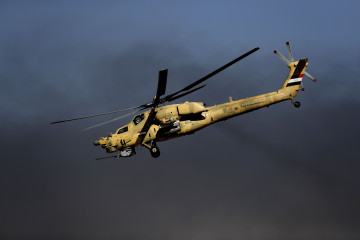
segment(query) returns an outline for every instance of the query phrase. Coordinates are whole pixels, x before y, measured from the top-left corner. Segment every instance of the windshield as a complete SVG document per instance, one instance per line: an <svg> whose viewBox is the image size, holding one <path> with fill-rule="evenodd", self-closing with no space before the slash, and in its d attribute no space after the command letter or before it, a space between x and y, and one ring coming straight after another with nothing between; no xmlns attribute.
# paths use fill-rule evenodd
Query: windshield
<svg viewBox="0 0 360 240"><path fill-rule="evenodd" d="M116 133L119 134L120 134L128 131L128 127L127 126L122 128Z"/></svg>
<svg viewBox="0 0 360 240"><path fill-rule="evenodd" d="M136 125L140 123L145 117L144 114L140 114L140 115L135 116L133 120L133 123Z"/></svg>

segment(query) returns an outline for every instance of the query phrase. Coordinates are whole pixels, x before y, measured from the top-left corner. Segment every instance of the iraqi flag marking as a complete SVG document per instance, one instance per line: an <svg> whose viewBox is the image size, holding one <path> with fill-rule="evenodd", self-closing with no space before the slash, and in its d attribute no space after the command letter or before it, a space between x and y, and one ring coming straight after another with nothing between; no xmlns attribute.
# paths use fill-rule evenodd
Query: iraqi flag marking
<svg viewBox="0 0 360 240"><path fill-rule="evenodd" d="M303 77L303 74L302 74L297 78L293 78L288 81L287 87L293 86L296 85L300 85Z"/></svg>

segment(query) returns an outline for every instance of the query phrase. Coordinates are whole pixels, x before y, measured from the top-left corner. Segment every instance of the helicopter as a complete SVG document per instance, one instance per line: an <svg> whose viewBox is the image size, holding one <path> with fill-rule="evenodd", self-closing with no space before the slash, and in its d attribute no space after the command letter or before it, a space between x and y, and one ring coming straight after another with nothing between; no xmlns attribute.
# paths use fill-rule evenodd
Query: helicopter
<svg viewBox="0 0 360 240"><path fill-rule="evenodd" d="M135 115L131 121L126 125L119 128L114 133L110 133L107 137L102 137L94 142L94 146L100 146L105 149L107 153L120 152L116 155L98 158L96 160L111 158L130 157L136 154L135 147L141 146L149 149L151 156L157 159L160 155L160 150L156 143L187 135L192 134L208 126L221 121L265 107L288 100L298 109L301 105L299 101L294 101L300 89L304 91L302 80L304 75L314 82L317 80L306 71L308 64L308 59L306 58L295 61L291 49L290 43L286 41L286 44L289 56L289 60L276 50L273 52L289 67L290 71L281 88L276 91L260 95L233 101L231 96L228 102L217 105L207 107L203 102L193 102L185 101L184 103L165 105L164 104L178 99L201 89L207 85L197 86L215 75L260 49L256 47L205 76L185 87L175 92L165 96L167 81L168 69L159 70L157 91L155 96L151 102L137 106L105 113L52 122L51 124L61 123L112 114L124 111L136 110L130 113L100 124L87 128L88 129L112 122L124 117Z"/></svg>

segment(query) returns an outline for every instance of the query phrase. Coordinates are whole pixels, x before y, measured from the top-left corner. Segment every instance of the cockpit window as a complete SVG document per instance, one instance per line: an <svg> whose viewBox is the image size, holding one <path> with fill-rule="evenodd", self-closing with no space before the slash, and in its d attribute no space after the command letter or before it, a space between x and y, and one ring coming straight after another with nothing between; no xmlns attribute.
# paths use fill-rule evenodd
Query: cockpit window
<svg viewBox="0 0 360 240"><path fill-rule="evenodd" d="M125 127L120 129L117 133L118 134L120 134L128 131L128 127L127 126Z"/></svg>
<svg viewBox="0 0 360 240"><path fill-rule="evenodd" d="M144 114L140 114L140 115L135 116L133 120L133 123L136 125L140 123L145 117Z"/></svg>

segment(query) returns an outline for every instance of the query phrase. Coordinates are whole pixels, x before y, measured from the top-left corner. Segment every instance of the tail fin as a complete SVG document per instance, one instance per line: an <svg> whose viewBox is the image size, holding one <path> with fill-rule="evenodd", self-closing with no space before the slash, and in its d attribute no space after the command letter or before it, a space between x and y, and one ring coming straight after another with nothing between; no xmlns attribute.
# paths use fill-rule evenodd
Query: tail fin
<svg viewBox="0 0 360 240"><path fill-rule="evenodd" d="M308 64L308 59L306 58L304 59L302 59L297 62L292 62L287 66L290 68L290 72L283 85L282 88L291 87L296 88L293 90L299 90L302 85L302 80Z"/></svg>
<svg viewBox="0 0 360 240"><path fill-rule="evenodd" d="M290 87L293 88L290 90L298 90L300 89L304 90L302 82L302 79L304 75L306 76L314 82L316 82L316 79L308 73L307 74L306 69L308 64L308 60L307 58L299 60L300 61L294 61L294 60L291 48L289 42L286 42L287 48L289 55L290 60L289 60L276 50L274 52L281 60L287 64L290 69L290 72L283 85L282 88L283 89Z"/></svg>

